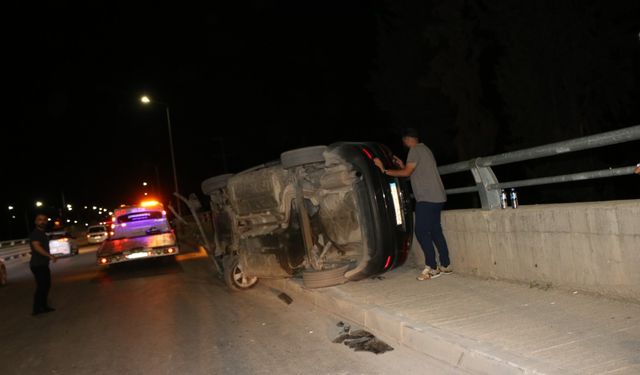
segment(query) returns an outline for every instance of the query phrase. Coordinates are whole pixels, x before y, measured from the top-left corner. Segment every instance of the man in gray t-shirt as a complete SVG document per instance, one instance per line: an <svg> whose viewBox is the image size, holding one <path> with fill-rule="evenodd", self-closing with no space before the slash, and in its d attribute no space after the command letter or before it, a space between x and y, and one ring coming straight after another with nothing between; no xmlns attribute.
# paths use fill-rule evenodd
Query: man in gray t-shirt
<svg viewBox="0 0 640 375"><path fill-rule="evenodd" d="M411 185L415 198L417 202L424 202L443 203L447 201L445 190L438 171L435 159L430 149L422 143L418 143L410 148L407 159L407 165L416 165L410 176Z"/></svg>
<svg viewBox="0 0 640 375"><path fill-rule="evenodd" d="M387 169L378 157L374 161L384 174L395 177L410 177L411 185L416 201L415 214L416 218L415 227L416 236L421 246L425 256L425 268L417 278L419 280L426 280L437 277L442 273L451 273L448 247L441 226L441 212L446 200L446 193L438 171L435 159L430 149L425 145L419 142L419 137L417 131L413 129L406 129L402 139L405 146L409 148L409 152L406 164L394 155L394 162L399 169ZM434 243L437 247L440 258L440 268L436 261Z"/></svg>

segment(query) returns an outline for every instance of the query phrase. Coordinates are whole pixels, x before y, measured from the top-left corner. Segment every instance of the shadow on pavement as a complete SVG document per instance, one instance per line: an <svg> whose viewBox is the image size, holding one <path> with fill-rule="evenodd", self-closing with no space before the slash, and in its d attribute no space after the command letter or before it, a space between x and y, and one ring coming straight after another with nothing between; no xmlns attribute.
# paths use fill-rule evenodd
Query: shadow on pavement
<svg viewBox="0 0 640 375"><path fill-rule="evenodd" d="M90 281L94 283L99 283L139 278L167 275L182 273L184 272L183 268L174 257L161 257L117 264L113 264L99 271L97 275Z"/></svg>

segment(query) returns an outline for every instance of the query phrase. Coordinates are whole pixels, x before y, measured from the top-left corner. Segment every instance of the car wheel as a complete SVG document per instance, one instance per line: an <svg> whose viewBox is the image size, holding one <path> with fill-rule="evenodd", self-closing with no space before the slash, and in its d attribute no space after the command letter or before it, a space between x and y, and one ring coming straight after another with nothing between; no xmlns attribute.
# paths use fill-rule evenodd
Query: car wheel
<svg viewBox="0 0 640 375"><path fill-rule="evenodd" d="M347 280L344 275L349 270L349 264L337 264L328 269L318 271L316 270L307 270L303 271L303 281L304 287L309 289L333 286L345 283Z"/></svg>
<svg viewBox="0 0 640 375"><path fill-rule="evenodd" d="M3 286L7 284L8 280L7 273L6 269L4 265L0 265L0 286Z"/></svg>
<svg viewBox="0 0 640 375"><path fill-rule="evenodd" d="M201 189L205 195L209 195L213 192L222 188L226 187L228 181L234 174L224 174L220 175L206 179L201 184Z"/></svg>
<svg viewBox="0 0 640 375"><path fill-rule="evenodd" d="M303 148L287 151L281 154L281 163L283 168L288 169L307 164L317 163L325 161L324 156L324 151L328 148L325 146L314 146L310 147Z"/></svg>
<svg viewBox="0 0 640 375"><path fill-rule="evenodd" d="M258 283L258 277L246 277L239 262L239 258L236 256L230 256L230 259L228 259L223 263L225 264L224 271L224 279L226 284L231 290L236 291L240 291L249 289Z"/></svg>

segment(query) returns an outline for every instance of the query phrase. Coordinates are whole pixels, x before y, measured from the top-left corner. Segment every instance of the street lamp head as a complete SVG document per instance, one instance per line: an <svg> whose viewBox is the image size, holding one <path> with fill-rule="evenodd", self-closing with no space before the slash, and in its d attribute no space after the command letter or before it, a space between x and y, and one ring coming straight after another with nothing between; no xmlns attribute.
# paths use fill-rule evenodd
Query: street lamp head
<svg viewBox="0 0 640 375"><path fill-rule="evenodd" d="M144 104L148 104L152 101L151 100L147 95L143 95L140 99L140 101Z"/></svg>
<svg viewBox="0 0 640 375"><path fill-rule="evenodd" d="M44 204L40 201L38 201L35 203L36 207L40 207Z"/></svg>
<svg viewBox="0 0 640 375"><path fill-rule="evenodd" d="M8 210L12 210L15 208L13 206L9 205L8 208Z"/></svg>

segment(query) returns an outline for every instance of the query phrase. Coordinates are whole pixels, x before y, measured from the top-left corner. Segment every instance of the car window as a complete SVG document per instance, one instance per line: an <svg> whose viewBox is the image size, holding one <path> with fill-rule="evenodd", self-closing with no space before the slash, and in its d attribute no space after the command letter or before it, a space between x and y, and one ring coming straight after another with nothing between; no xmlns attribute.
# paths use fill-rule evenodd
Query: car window
<svg viewBox="0 0 640 375"><path fill-rule="evenodd" d="M88 233L93 233L102 232L106 231L106 228L101 226L99 227L90 227L88 231L90 232Z"/></svg>
<svg viewBox="0 0 640 375"><path fill-rule="evenodd" d="M162 212L156 211L147 211L143 212L136 212L120 216L116 219L118 223L125 223L145 220L154 219L160 219L163 217Z"/></svg>

